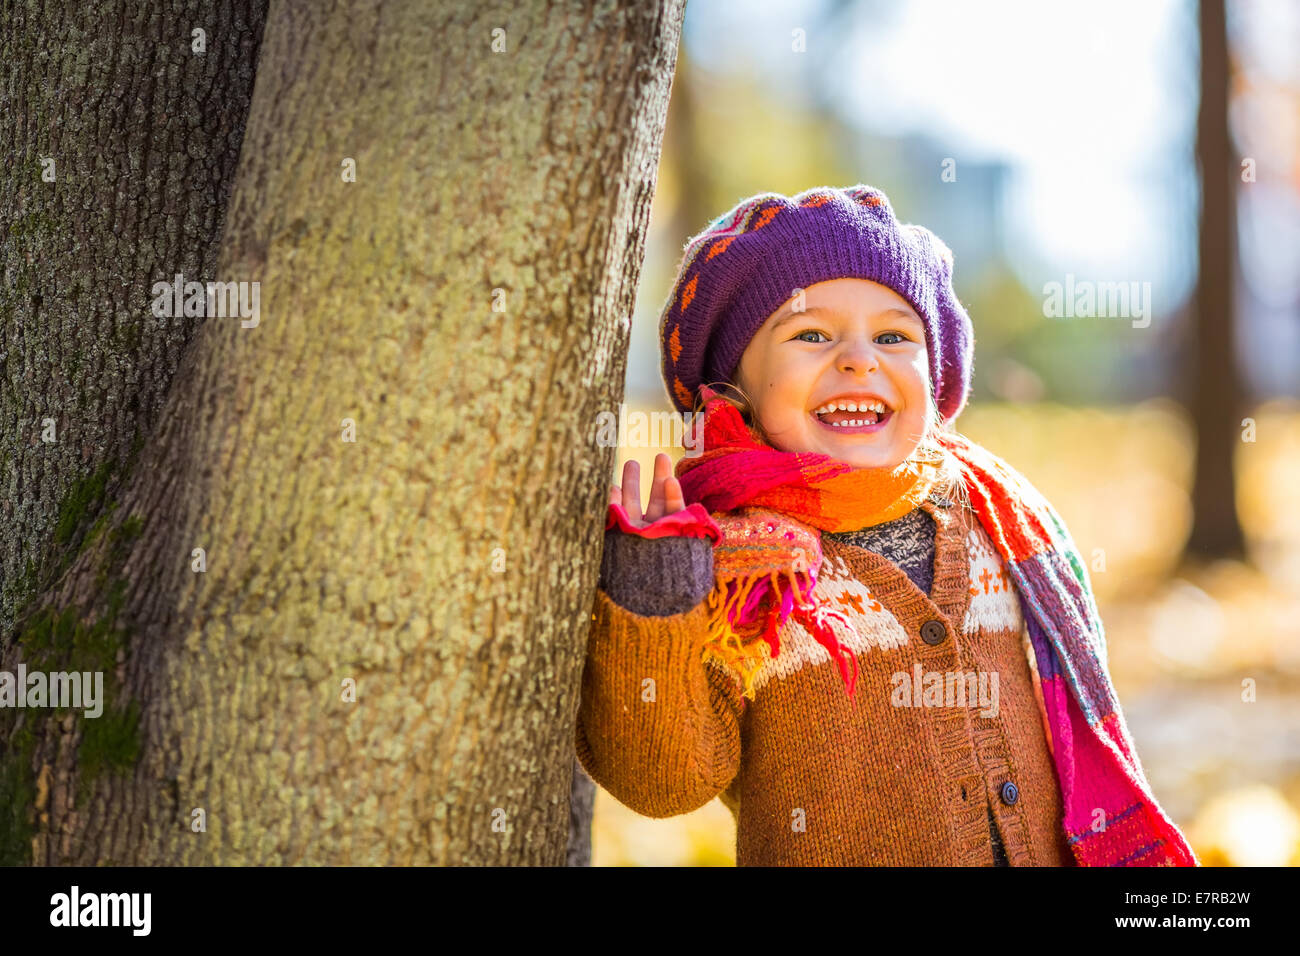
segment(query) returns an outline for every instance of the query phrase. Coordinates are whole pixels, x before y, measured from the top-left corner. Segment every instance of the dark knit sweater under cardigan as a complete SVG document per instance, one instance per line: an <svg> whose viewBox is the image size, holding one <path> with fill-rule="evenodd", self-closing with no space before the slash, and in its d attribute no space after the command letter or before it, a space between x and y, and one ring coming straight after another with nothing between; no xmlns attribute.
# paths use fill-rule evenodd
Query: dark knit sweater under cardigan
<svg viewBox="0 0 1300 956"><path fill-rule="evenodd" d="M899 519L858 531L823 534L826 563L819 586L839 593L838 609L852 608L893 625L892 638L858 652L859 690L876 709L876 720L893 715L896 734L862 734L860 743L877 750L868 763L894 767L893 780L873 779L869 766L843 766L839 790L867 796L854 806L825 809L801 831L790 823L793 807L811 816L807 799L763 800L755 815L742 791L780 793L746 765L755 709L767 694L747 702L722 677L722 667L699 662L704 599L714 584L712 543L703 539L669 537L653 539L607 530L577 733L578 756L590 775L624 804L653 817L686 812L719 795L737 817L737 864L992 865L1074 865L1060 830L1061 803L1021 644L1023 626L1009 581L1001 566L973 516L938 496ZM1000 715L982 718L979 702L963 707L887 707L891 673L909 673L918 659L926 670L997 671ZM828 692L842 708L845 690L834 665L803 661L782 668L791 641L788 623L781 633L782 654L766 690L790 685L781 704L807 712L797 726L810 720L828 730L829 741L847 742L810 704ZM768 775L777 775L782 785L806 785L808 769L795 764L811 749L800 746L780 755L760 754ZM655 752L668 765L721 757L726 767L703 782L697 769L689 793L670 792L683 777L670 766L655 766ZM707 674L715 728L695 718L680 691ZM922 622L948 624L937 646L915 638ZM825 825L828 820L873 832L863 845ZM653 676L664 708L641 703L642 681ZM934 813L955 803L962 820L923 820L922 805ZM915 793L946 791L948 800L919 800L896 793L901 786ZM675 649L654 646L655 640L690 644L695 659ZM969 811L979 811L985 826L976 838ZM733 733L732 749L704 736ZM699 674L663 673L669 661ZM836 588L836 577L856 580L857 588ZM762 833L752 833L749 816L759 815ZM892 745L903 759L889 761L884 751ZM944 595L935 594L936 579L943 582ZM642 711L628 718L633 701Z"/></svg>

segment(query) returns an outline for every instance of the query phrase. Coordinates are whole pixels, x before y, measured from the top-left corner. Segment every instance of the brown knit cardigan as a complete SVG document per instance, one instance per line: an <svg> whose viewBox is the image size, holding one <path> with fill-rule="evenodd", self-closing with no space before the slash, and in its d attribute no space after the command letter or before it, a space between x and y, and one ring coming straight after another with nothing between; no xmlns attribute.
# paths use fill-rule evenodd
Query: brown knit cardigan
<svg viewBox="0 0 1300 956"><path fill-rule="evenodd" d="M860 678L852 701L827 652L793 619L780 632L781 654L761 667L753 701L741 697L739 676L714 657L702 662L707 608L703 600L677 613L650 617L621 606L603 589L597 590L575 738L578 759L593 779L626 806L644 815L661 818L693 811L719 796L735 815L737 865L993 865L997 842L1011 866L1074 865L1062 831L1062 804L1043 724L1034 700L1027 639L1022 613L1004 566L974 515L943 498L921 503L935 521L933 584L929 596L883 555L823 535L824 564L816 586L819 600L829 600L852 621L857 635L836 634L856 652ZM964 674L997 680L997 710L952 696ZM907 705L899 688L920 681L915 667L949 681L945 700L922 695L925 706Z"/></svg>

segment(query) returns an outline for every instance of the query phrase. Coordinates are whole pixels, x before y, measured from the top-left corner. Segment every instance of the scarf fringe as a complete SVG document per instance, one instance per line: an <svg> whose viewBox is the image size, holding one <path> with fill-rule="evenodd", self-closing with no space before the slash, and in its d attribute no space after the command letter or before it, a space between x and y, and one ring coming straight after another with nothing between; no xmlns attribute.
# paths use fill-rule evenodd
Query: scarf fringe
<svg viewBox="0 0 1300 956"><path fill-rule="evenodd" d="M781 568L770 572L736 577L719 583L707 597L709 610L705 657L713 656L741 675L744 697L755 699L754 679L762 664L780 654L779 631L792 616L829 652L852 698L859 673L856 655L836 638L830 622L837 621L851 632L852 624L844 613L811 600L816 578L810 573ZM779 604L768 599L780 594Z"/></svg>
<svg viewBox="0 0 1300 956"><path fill-rule="evenodd" d="M837 620L852 633L853 626L849 619L841 612L823 604L815 607L809 605L802 607L796 617L828 651L838 667L851 699L853 696L859 672L856 656L851 649L841 645L830 627L830 620Z"/></svg>

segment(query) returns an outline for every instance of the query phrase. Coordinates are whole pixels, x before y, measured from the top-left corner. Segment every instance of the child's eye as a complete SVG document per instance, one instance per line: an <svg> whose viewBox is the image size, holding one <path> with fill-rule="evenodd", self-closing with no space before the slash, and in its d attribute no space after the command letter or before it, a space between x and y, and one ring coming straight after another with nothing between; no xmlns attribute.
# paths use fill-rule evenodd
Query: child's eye
<svg viewBox="0 0 1300 956"><path fill-rule="evenodd" d="M906 337L899 333L890 331L883 333L879 336L877 336L877 340L885 336L894 336L897 341L885 342L880 344L897 344L902 341L906 341Z"/></svg>
<svg viewBox="0 0 1300 956"><path fill-rule="evenodd" d="M809 330L802 332L793 337L794 340L809 341L802 336L811 335L823 335L825 334L817 330ZM809 344L821 344L813 342Z"/></svg>

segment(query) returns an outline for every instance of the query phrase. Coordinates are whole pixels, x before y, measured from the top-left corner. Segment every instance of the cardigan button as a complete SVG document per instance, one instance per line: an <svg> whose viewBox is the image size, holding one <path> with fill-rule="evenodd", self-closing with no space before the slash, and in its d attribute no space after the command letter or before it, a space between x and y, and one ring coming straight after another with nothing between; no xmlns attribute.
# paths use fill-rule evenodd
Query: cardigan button
<svg viewBox="0 0 1300 956"><path fill-rule="evenodd" d="M1004 804L1011 805L1017 802L1019 794L1018 789L1013 782L1008 781L1003 783L1000 789L1000 796Z"/></svg>
<svg viewBox="0 0 1300 956"><path fill-rule="evenodd" d="M947 629L943 622L937 619L932 619L925 622L920 629L920 633L923 641L930 645L936 645L942 642L945 638L947 634Z"/></svg>

